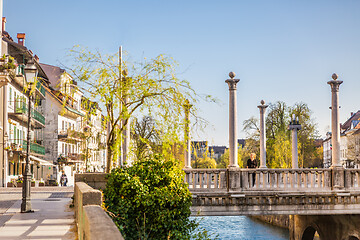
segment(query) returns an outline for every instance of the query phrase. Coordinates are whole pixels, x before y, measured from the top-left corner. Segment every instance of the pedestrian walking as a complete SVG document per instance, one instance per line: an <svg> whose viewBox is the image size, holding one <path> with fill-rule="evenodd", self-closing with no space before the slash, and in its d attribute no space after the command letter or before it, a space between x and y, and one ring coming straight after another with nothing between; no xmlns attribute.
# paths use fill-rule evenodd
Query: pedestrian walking
<svg viewBox="0 0 360 240"><path fill-rule="evenodd" d="M62 171L62 176L61 174L60 182L61 186L67 186L67 184L68 180L66 175L64 171Z"/></svg>

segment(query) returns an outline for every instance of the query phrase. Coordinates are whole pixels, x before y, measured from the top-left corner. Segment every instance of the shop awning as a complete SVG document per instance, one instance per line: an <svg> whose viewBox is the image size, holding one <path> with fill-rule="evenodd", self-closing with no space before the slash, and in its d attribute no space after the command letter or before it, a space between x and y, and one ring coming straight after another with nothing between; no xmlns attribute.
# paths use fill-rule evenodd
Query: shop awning
<svg viewBox="0 0 360 240"><path fill-rule="evenodd" d="M55 165L47 161L34 156L31 156L30 154L30 158L35 161L39 162L40 165L53 166Z"/></svg>

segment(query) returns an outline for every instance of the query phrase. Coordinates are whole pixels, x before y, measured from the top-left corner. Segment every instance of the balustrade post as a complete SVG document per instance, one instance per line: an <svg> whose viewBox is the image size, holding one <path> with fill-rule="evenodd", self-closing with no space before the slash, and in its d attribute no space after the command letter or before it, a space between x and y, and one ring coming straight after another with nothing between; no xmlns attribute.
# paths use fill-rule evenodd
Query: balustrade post
<svg viewBox="0 0 360 240"><path fill-rule="evenodd" d="M261 100L261 105L257 106L260 110L260 168L265 169L263 168L267 168L266 163L266 139L265 120L265 111L268 106L269 105L265 105L265 101L263 100Z"/></svg>
<svg viewBox="0 0 360 240"><path fill-rule="evenodd" d="M331 86L332 98L331 114L332 116L332 135L331 139L332 145L332 163L331 167L332 171L332 188L344 188L344 169L340 161L340 135L339 112L339 86L344 82L338 80L338 75L334 73L332 76L333 80L326 82Z"/></svg>
<svg viewBox="0 0 360 240"><path fill-rule="evenodd" d="M230 71L229 76L231 78L224 81L228 84L229 88L229 156L229 168L237 168L239 167L238 163L238 159L237 136L237 111L236 90L236 86L240 79L234 79L235 75L235 73Z"/></svg>

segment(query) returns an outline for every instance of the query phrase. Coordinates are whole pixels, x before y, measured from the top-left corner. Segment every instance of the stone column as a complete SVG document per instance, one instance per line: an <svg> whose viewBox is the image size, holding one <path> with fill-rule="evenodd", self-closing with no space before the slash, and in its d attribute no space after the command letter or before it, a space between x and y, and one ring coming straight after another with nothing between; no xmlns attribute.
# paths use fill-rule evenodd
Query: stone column
<svg viewBox="0 0 360 240"><path fill-rule="evenodd" d="M230 71L229 76L231 78L224 81L228 84L229 88L229 151L230 159L228 168L238 168L238 162L237 155L238 150L237 145L237 114L236 93L236 86L240 79L234 79L235 75L235 73Z"/></svg>
<svg viewBox="0 0 360 240"><path fill-rule="evenodd" d="M332 144L332 163L331 167L334 168L342 167L341 163L340 162L340 134L339 113L339 86L344 82L342 81L337 80L338 76L335 72L332 76L333 80L326 82L331 86L332 98L331 114L332 116L332 140L331 138Z"/></svg>
<svg viewBox="0 0 360 240"><path fill-rule="evenodd" d="M265 111L268 106L269 105L265 105L265 101L263 100L260 101L261 105L257 106L260 110L260 167L258 168L267 168L266 163L266 138L265 119Z"/></svg>
<svg viewBox="0 0 360 240"><path fill-rule="evenodd" d="M190 109L192 106L189 102L189 100L186 100L185 104L183 105L185 110L185 136L184 134L185 145L186 145L184 153L185 157L185 165L184 167L188 169L192 168L191 165L191 145L190 126Z"/></svg>
<svg viewBox="0 0 360 240"><path fill-rule="evenodd" d="M297 118L295 118L295 114L293 114L293 118L288 127L288 129L292 131L292 167L293 169L297 169L298 167L298 146L297 131L301 129L301 125L299 123L299 119Z"/></svg>

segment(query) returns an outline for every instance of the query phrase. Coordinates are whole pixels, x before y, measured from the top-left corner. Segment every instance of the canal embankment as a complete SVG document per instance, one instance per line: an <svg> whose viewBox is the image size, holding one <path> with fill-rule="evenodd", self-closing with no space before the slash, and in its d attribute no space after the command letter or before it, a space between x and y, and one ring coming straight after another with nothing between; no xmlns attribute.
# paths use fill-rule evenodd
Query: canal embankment
<svg viewBox="0 0 360 240"><path fill-rule="evenodd" d="M268 223L272 225L284 228L289 228L289 215L261 215L257 216L251 216L251 218L260 220L261 221Z"/></svg>

